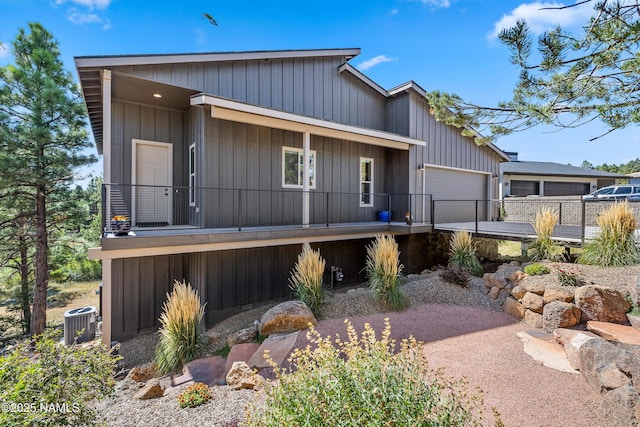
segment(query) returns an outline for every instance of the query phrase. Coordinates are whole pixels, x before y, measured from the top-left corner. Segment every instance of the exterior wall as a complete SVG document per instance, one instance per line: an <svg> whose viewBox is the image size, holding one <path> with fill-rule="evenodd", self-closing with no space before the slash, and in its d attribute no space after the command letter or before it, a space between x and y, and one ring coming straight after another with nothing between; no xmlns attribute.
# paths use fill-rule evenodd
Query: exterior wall
<svg viewBox="0 0 640 427"><path fill-rule="evenodd" d="M598 183L600 181L595 178L575 177L549 176L519 175L503 175L502 186L503 196L506 197L510 195L511 182L512 180L521 181L532 181L539 182L540 196L544 196L544 185L545 181L558 182L566 182L589 183L592 192L599 188Z"/></svg>
<svg viewBox="0 0 640 427"><path fill-rule="evenodd" d="M373 90L360 80L349 73L340 73L338 67L347 61L345 57L319 57L317 58L298 58L187 64L117 67L117 71L131 74L143 78L192 89L204 93L229 98L239 101L312 117L358 126L381 130L385 130L385 97Z"/></svg>

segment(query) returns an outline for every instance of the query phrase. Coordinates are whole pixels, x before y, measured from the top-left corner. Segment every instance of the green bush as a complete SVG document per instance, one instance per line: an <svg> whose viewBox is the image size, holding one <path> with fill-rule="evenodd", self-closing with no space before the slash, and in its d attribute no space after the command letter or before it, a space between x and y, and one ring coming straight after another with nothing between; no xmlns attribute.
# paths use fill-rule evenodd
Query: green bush
<svg viewBox="0 0 640 427"><path fill-rule="evenodd" d="M464 269L470 274L480 277L484 274L484 270L475 254L475 247L471 235L465 230L458 230L452 236L449 248L449 265L455 266Z"/></svg>
<svg viewBox="0 0 640 427"><path fill-rule="evenodd" d="M85 347L77 345L67 346L60 344L60 331L48 330L38 338L33 348L28 341L24 341L3 357L0 357L0 401L3 405L0 414L0 426L27 426L96 425L97 415L90 402L93 399L100 399L110 395L114 392L115 381L113 375L118 358L104 346Z"/></svg>
<svg viewBox="0 0 640 427"><path fill-rule="evenodd" d="M530 247L531 253L531 259L534 261L546 260L555 261L560 261L564 260L564 253L557 253L557 248L552 239L552 235L555 227L559 221L559 215L548 207L544 207L536 212L535 218L532 224L537 237Z"/></svg>
<svg viewBox="0 0 640 427"><path fill-rule="evenodd" d="M190 386L178 396L178 402L180 407L183 408L189 407L191 408L200 406L208 402L213 397L210 389L205 383L197 382Z"/></svg>
<svg viewBox="0 0 640 427"><path fill-rule="evenodd" d="M584 282L582 278L576 273L560 269L557 274L557 277L561 285L566 286L573 286L571 287L581 286Z"/></svg>
<svg viewBox="0 0 640 427"><path fill-rule="evenodd" d="M184 282L175 281L173 290L171 294L167 293L167 299L164 304L160 320L162 326L159 332L160 338L155 350L155 359L159 373L164 374L168 373L194 358L202 343L200 323L204 314L204 308L201 304L197 291L193 290L190 285Z"/></svg>
<svg viewBox="0 0 640 427"><path fill-rule="evenodd" d="M550 273L550 269L546 266L544 264L538 263L535 263L528 265L524 268L524 272L528 275L532 276L549 274Z"/></svg>
<svg viewBox="0 0 640 427"><path fill-rule="evenodd" d="M407 307L408 301L400 286L402 282L402 271L404 267L400 262L399 257L400 253L397 244L392 236L378 235L371 245L367 247L367 256L365 269L369 283L370 289L373 290L376 301L385 307L394 310L402 310Z"/></svg>
<svg viewBox="0 0 640 427"><path fill-rule="evenodd" d="M294 292L297 298L306 304L316 316L320 313L321 307L325 300L325 293L323 287L323 278L326 262L321 256L318 250L312 250L309 244L305 244L302 251L299 255L290 279L290 287Z"/></svg>
<svg viewBox="0 0 640 427"><path fill-rule="evenodd" d="M615 203L608 209L599 214L596 220L600 233L591 241L584 245L582 251L577 260L578 263L583 264L603 266L626 266L640 263L640 252L633 238L636 227L636 220L628 202Z"/></svg>
<svg viewBox="0 0 640 427"><path fill-rule="evenodd" d="M278 381L265 387L266 398L263 406L255 406L248 411L247 422L249 426L354 426L481 426L482 394L469 394L464 380L454 380L444 375L442 370L433 371L429 369L421 344L411 337L402 341L399 353L395 352L396 342L390 338L391 332L389 320L385 319L385 327L379 340L370 324L366 324L360 337L347 320L347 340L321 338L318 332L311 328L307 335L313 346L295 350L290 359L292 366L289 370L278 367L273 363Z"/></svg>

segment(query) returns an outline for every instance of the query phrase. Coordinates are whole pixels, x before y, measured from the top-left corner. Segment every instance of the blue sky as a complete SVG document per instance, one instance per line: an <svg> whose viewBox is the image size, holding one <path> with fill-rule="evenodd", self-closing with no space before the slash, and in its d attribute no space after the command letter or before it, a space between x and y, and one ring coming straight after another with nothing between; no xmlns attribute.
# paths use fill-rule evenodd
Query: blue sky
<svg viewBox="0 0 640 427"><path fill-rule="evenodd" d="M9 45L21 27L32 21L41 22L59 41L64 63L75 74L73 56L328 48L362 48L362 53L350 62L387 90L411 79L427 90L437 89L455 93L478 104L491 105L509 98L517 76L517 70L510 64L508 50L495 38L496 30L514 23L517 18L526 18L534 31L541 32L561 22L567 29L578 30L591 14L591 5L544 13L540 8L551 3L503 0L361 0L344 1L326 0L313 2L236 0L223 2L200 0L165 1L99 0L0 0L0 61L2 65L12 61ZM536 129L499 139L496 143L502 150L519 152L519 160L550 161L580 165L584 159L596 165L625 163L640 156L636 149L638 133L636 128L629 128L590 142L590 138L601 134L606 130L599 123L573 130ZM201 16L204 11L213 15L220 25L214 26ZM571 4L573 0L554 2L554 5Z"/></svg>

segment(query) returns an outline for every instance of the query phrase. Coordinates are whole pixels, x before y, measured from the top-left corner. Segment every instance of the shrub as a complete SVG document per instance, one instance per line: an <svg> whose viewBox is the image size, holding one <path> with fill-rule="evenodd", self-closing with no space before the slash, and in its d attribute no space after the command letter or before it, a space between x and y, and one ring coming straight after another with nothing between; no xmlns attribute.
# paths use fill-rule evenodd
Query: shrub
<svg viewBox="0 0 640 427"><path fill-rule="evenodd" d="M549 274L550 273L550 269L546 266L544 264L538 263L535 263L528 265L524 268L524 272L528 275L532 276Z"/></svg>
<svg viewBox="0 0 640 427"><path fill-rule="evenodd" d="M620 203L615 203L608 209L604 211L597 217L596 222L601 232L591 241L584 245L583 250L576 261L581 264L605 266L625 266L640 263L640 252L633 238L636 227L636 221L632 210L628 202L624 201Z"/></svg>
<svg viewBox="0 0 640 427"><path fill-rule="evenodd" d="M446 266L448 267L443 267L438 270L439 276L443 278L446 282L458 285L463 287L467 287L469 282L469 273L463 268L451 265Z"/></svg>
<svg viewBox="0 0 640 427"><path fill-rule="evenodd" d="M190 285L184 282L175 281L173 290L171 294L167 293L167 299L164 304L160 320L162 326L159 332L160 338L155 351L155 360L160 374L166 374L194 358L201 344L201 336L200 323L204 313L204 308L201 304L197 291L193 290Z"/></svg>
<svg viewBox="0 0 640 427"><path fill-rule="evenodd" d="M265 387L266 398L263 406L250 408L247 419L248 425L253 426L371 426L397 425L402 426L480 426L481 420L478 411L482 409L482 394L468 394L464 380L454 380L445 376L442 370L433 371L429 369L421 344L412 337L401 342L400 351L395 355L396 341L390 338L391 332L389 320L385 318L385 327L379 340L369 324L365 324L361 337L357 334L351 323L347 321L347 341L341 341L337 336L334 343L330 337L322 338L312 326L307 336L315 348L296 349L289 360L293 366L288 371L273 364L278 381Z"/></svg>
<svg viewBox="0 0 640 427"><path fill-rule="evenodd" d="M370 287L374 292L376 301L387 308L394 310L401 310L407 307L408 301L404 293L400 287L402 280L402 271L404 267L399 260L400 253L397 244L392 236L378 235L371 245L367 247L367 256L365 269Z"/></svg>
<svg viewBox="0 0 640 427"><path fill-rule="evenodd" d="M9 426L27 425L34 426L95 425L97 421L97 414L90 401L107 397L113 393L115 384L113 373L119 358L104 346L98 345L91 347L75 345L67 346L60 344L60 330L47 330L43 335L36 337L35 347L27 340L17 345L12 351L0 358L0 401L4 408L0 413L0 425Z"/></svg>
<svg viewBox="0 0 640 427"><path fill-rule="evenodd" d="M318 315L325 300L325 293L323 287L323 278L326 262L321 256L319 250L312 250L309 244L305 244L302 251L299 255L290 279L290 288L294 291L296 298L302 301L311 309L314 314Z"/></svg>
<svg viewBox="0 0 640 427"><path fill-rule="evenodd" d="M582 278L576 273L560 269L557 274L557 277L561 285L566 286L570 286L574 287L577 286L581 286L584 282Z"/></svg>
<svg viewBox="0 0 640 427"><path fill-rule="evenodd" d="M205 384L200 382L196 382L181 393L178 397L178 403L181 408L192 407L190 408L197 407L208 402L213 397L209 386Z"/></svg>
<svg viewBox="0 0 640 427"><path fill-rule="evenodd" d="M449 265L460 267L465 270L470 274L480 277L485 273L480 263L475 254L475 247L471 235L465 230L458 230L452 236L449 248Z"/></svg>
<svg viewBox="0 0 640 427"><path fill-rule="evenodd" d="M535 261L543 260L560 261L564 259L564 254L555 252L557 246L553 243L552 236L555 227L559 221L558 214L554 211L547 207L544 207L537 211L532 225L537 236L537 238L530 247L532 251L531 259Z"/></svg>

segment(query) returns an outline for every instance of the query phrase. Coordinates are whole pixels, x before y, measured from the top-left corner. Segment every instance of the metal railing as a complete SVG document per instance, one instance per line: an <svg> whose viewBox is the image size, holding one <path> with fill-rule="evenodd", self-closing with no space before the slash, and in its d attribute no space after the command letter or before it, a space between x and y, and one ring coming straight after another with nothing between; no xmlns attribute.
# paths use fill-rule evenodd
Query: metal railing
<svg viewBox="0 0 640 427"><path fill-rule="evenodd" d="M248 227L304 226L327 226L338 224L377 222L382 218L389 222L405 222L405 215L409 213L414 224L431 222L431 211L432 199L430 194L390 194L384 193L366 194L343 192L304 191L295 189L271 190L171 187L112 184L103 184L103 221L105 233L119 232L121 225L114 218L127 218L132 229L170 229L185 228L230 229L241 230ZM380 215L381 211L390 213L390 215Z"/></svg>

